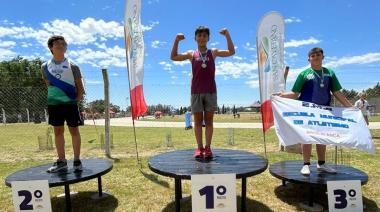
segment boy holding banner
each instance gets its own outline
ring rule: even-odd
[[[341,91],[342,88],[333,70],[323,67],[322,62],[324,58],[323,50],[320,48],[312,48],[308,54],[308,60],[311,67],[303,71],[299,74],[293,87],[291,92],[277,94],[281,97],[296,99],[321,105],[330,106],[331,94],[333,94],[338,101],[345,107],[352,107],[352,105],[346,98]],[[336,170],[330,167],[325,164],[325,159],[326,145],[316,144],[318,160],[317,170],[330,173],[336,173]],[[304,164],[300,172],[304,175],[310,175],[310,160],[312,145],[310,144],[302,144]]]
[[[80,159],[80,154],[81,138],[78,127],[81,123],[80,115],[77,103],[83,98],[84,90],[81,72],[78,66],[64,56],[67,48],[67,44],[63,36],[51,36],[48,41],[48,46],[54,58],[42,64],[42,75],[48,90],[48,95],[47,100],[48,104],[49,124],[54,127],[55,141],[58,157],[57,161],[46,171],[52,173],[64,171],[68,169],[65,155],[64,122],[66,121],[71,135],[74,153],[74,160],[73,164],[74,172],[78,172],[82,171],[82,165]]]
[[[213,157],[212,152],[210,147],[213,133],[213,119],[214,113],[217,109],[217,96],[215,78],[215,61],[216,57],[227,57],[233,55],[235,52],[234,46],[228,30],[225,28],[220,31],[221,35],[225,36],[227,43],[228,50],[207,49],[207,43],[209,40],[210,32],[208,28],[200,25],[195,32],[195,40],[197,43],[197,50],[193,50],[180,54],[177,53],[178,49],[178,45],[180,41],[186,39],[182,33],[178,33],[175,39],[171,53],[171,59],[174,61],[179,61],[190,60],[192,67],[191,98],[191,109],[194,116],[194,129],[196,140],[198,147],[195,151],[194,156],[196,158],[204,157],[209,158]],[[202,135],[202,121],[205,121],[206,128],[205,132],[206,140],[206,144],[203,148]],[[203,111],[204,113],[204,118],[203,117]]]

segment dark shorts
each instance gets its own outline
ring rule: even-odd
[[[76,104],[67,104],[63,105],[48,105],[49,123],[50,125],[55,126],[63,126],[65,121],[69,127],[77,127],[82,124],[78,107]]]
[[[192,112],[212,112],[217,111],[217,94],[215,93],[202,93],[198,94],[191,94],[191,106]]]

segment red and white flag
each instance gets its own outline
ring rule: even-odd
[[[147,107],[145,102],[143,90],[144,61],[144,45],[141,22],[140,16],[141,12],[141,0],[127,0],[125,10],[124,28],[127,59],[128,72],[129,76],[130,92],[130,96],[132,111],[132,118],[135,119],[139,116],[143,115],[147,111]]]
[[[286,90],[285,89],[284,70],[284,29],[285,27],[283,18],[278,12],[269,12],[262,17],[258,25],[257,32],[257,46],[258,62],[259,82],[260,86],[261,108],[263,127],[263,131],[265,132],[274,124],[272,108],[270,97],[274,93]]]

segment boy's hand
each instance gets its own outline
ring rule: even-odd
[[[178,33],[176,37],[176,41],[178,42],[185,39],[184,35],[182,33]]]
[[[226,28],[222,28],[224,29],[221,29],[219,33],[224,36],[227,36],[229,33],[227,29]]]

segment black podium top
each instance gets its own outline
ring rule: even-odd
[[[98,177],[103,175],[111,171],[113,166],[112,161],[100,159],[83,159],[82,162],[83,168],[83,172],[74,173],[72,167],[73,161],[67,161],[69,168],[67,172],[53,173],[47,173],[46,170],[53,165],[51,163],[21,170],[14,173],[5,178],[5,184],[10,187],[12,181],[18,181],[41,180],[48,180],[49,184],[49,187],[53,187],[76,183],[84,181]]]
[[[255,175],[265,171],[268,165],[267,160],[262,157],[249,152],[243,151],[223,149],[213,149],[213,153],[214,157],[210,160],[204,159],[196,159],[193,157],[194,150],[181,150],[164,153],[154,156],[148,161],[149,168],[156,173],[162,175],[179,179],[190,179],[193,174],[220,174],[235,173],[237,178],[247,177]]]
[[[300,171],[303,165],[303,161],[299,160],[295,161],[292,161],[284,161],[272,164],[269,169],[270,174],[271,174],[277,178],[288,181],[294,183],[298,183],[320,185],[327,185],[327,181],[352,180],[360,180],[363,186],[368,180],[368,175],[365,173],[355,168],[343,165],[327,164],[338,172],[334,174],[322,172],[318,172],[316,163],[312,163],[310,167],[311,174],[309,176],[300,174]]]

